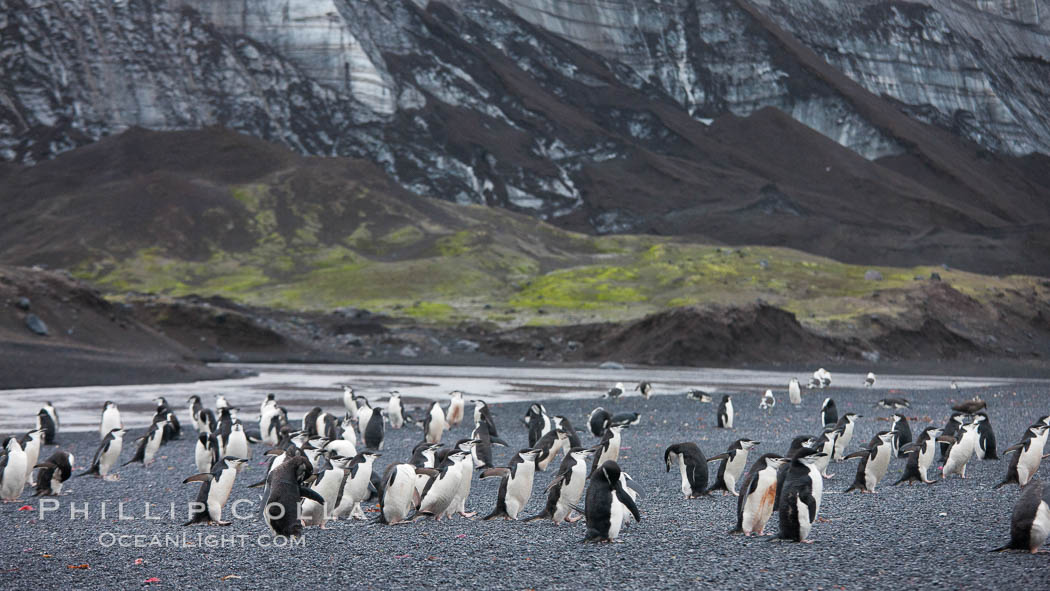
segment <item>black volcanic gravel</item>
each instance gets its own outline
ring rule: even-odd
[[[147,471],[139,464],[121,468],[117,483],[79,477],[70,482],[59,511],[40,520],[39,501],[25,494],[21,502],[0,505],[3,536],[0,545],[0,589],[81,588],[127,588],[143,586],[169,587],[279,589],[306,589],[336,585],[354,588],[616,589],[677,587],[826,589],[917,588],[1045,589],[1050,560],[1047,555],[988,552],[1008,541],[1010,512],[1020,490],[1015,486],[992,491],[1005,473],[1007,462],[970,460],[967,479],[931,485],[891,487],[903,468],[903,460],[894,460],[875,494],[840,494],[851,483],[857,461],[831,465],[820,516],[812,531],[813,544],[776,543],[726,534],[734,523],[735,496],[683,500],[677,471],[664,472],[663,449],[674,442],[695,441],[708,456],[721,452],[736,438],[748,437],[762,442],[749,459],[766,452],[784,452],[793,435],[818,432],[818,410],[824,395],[834,396],[841,414],[852,410],[861,414],[851,451],[889,425],[890,411],[875,408],[874,401],[893,394],[911,398],[912,431],[917,435],[930,421],[943,426],[951,404],[978,392],[985,396],[1001,450],[1017,441],[1025,427],[1050,410],[1050,396],[1038,385],[961,391],[894,392],[833,387],[827,392],[805,391],[802,408],[794,409],[783,395],[770,415],[758,409],[758,393],[736,394],[737,428],[729,431],[714,428],[716,405],[696,403],[680,396],[630,397],[620,400],[562,400],[545,403],[550,414],[565,414],[582,429],[593,406],[643,413],[642,423],[624,431],[620,463],[644,488],[641,523],[628,526],[618,544],[583,545],[584,525],[463,520],[384,526],[348,521],[332,522],[327,530],[307,528],[303,544],[293,548],[262,547],[256,541],[268,531],[258,519],[236,521],[231,527],[181,527],[187,502],[195,497],[198,485],[180,483],[193,472],[193,432],[161,449],[163,455]],[[221,547],[103,547],[99,536],[107,534],[157,536],[245,535],[244,541]],[[500,432],[513,446],[496,449],[496,463],[505,463],[514,449],[526,446],[527,432],[519,420],[528,404],[506,403],[492,407]],[[410,447],[422,438],[418,429],[390,430],[379,466],[407,459]],[[61,447],[76,453],[78,468],[86,465],[98,441],[95,433],[60,433]],[[264,476],[261,446],[254,447],[255,461],[239,477],[232,498],[258,499],[257,489],[245,488]],[[468,506],[484,515],[493,509],[498,480],[474,481]],[[538,513],[552,472],[538,473],[527,515]],[[88,502],[90,518],[69,521],[69,504]],[[134,520],[116,521],[113,511],[120,500]],[[469,434],[466,422],[445,437],[447,442]],[[143,520],[147,500],[162,520]],[[174,521],[165,513],[173,500],[179,511]],[[108,519],[100,519],[100,502],[108,502]],[[586,445],[596,440],[588,434],[581,434]],[[776,515],[766,530],[776,532]],[[126,444],[123,461],[133,453]],[[18,510],[27,503],[36,510]]]

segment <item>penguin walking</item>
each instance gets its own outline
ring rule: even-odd
[[[943,480],[954,474],[959,474],[961,478],[966,478],[965,473],[967,464],[974,453],[979,436],[977,432],[977,426],[974,422],[961,426],[961,434],[957,433],[957,440],[949,446],[947,456],[941,474]]]
[[[930,426],[925,428],[914,443],[900,447],[901,454],[906,455],[907,459],[904,471],[900,479],[894,483],[894,487],[904,482],[921,482],[929,485],[935,482],[927,477],[928,470],[933,461],[936,454],[938,440],[941,436],[942,429]]]
[[[1004,450],[1004,454],[1014,454],[1010,460],[1006,476],[1003,481],[998,484],[993,488],[997,489],[1007,484],[1015,483],[1022,487],[1026,486],[1038,469],[1041,461],[1047,437],[1050,428],[1040,422],[1028,428],[1021,442]]]
[[[330,465],[318,473],[310,488],[324,499],[324,503],[319,503],[310,499],[303,499],[301,507],[302,522],[304,526],[318,526],[322,529],[326,529],[326,522],[333,517],[346,474],[346,468],[352,458],[335,455],[329,457]]]
[[[164,436],[164,442],[174,439],[179,439],[181,436],[181,425],[173,411],[164,397],[159,397],[154,400],[156,407],[154,422],[162,421],[166,421],[167,424]]]
[[[465,405],[462,392],[458,391],[454,391],[449,394],[451,398],[446,416],[447,421],[450,427],[457,427],[462,421],[464,417],[464,413]]]
[[[600,465],[590,476],[590,485],[587,490],[585,502],[585,514],[587,530],[584,542],[614,542],[618,536],[623,523],[625,509],[640,523],[641,517],[634,500],[622,486],[621,467],[614,461],[607,461]]]
[[[494,467],[493,461],[492,446],[494,442],[490,432],[489,423],[482,421],[476,424],[471,436],[476,443],[472,450],[472,454],[475,467],[479,469],[485,469]]]
[[[55,436],[57,435],[60,424],[58,412],[51,401],[46,401],[42,408],[49,416],[54,427],[54,431],[49,433],[45,432],[45,444],[50,445],[55,445]],[[43,428],[43,425],[38,425],[38,428]]]
[[[414,506],[413,497],[415,493],[415,484],[417,476],[416,467],[408,463],[395,463],[388,466],[384,474],[380,494],[378,523],[392,525],[404,522]]]
[[[581,439],[577,433],[577,430],[565,416],[554,416],[553,421],[554,427],[565,432],[568,439],[567,443],[569,448],[582,447]]]
[[[33,471],[38,461],[43,440],[43,429],[37,429],[27,432],[20,442],[26,455],[26,483],[31,486],[35,486],[35,482],[33,479]]]
[[[349,514],[353,519],[364,520],[365,514],[360,504],[367,501],[371,495],[370,487],[375,470],[374,461],[382,455],[368,449],[356,455],[350,462],[346,464],[340,490],[337,495],[337,501],[333,507],[325,509],[332,512],[335,518],[341,518]],[[417,490],[413,487],[413,493]]]
[[[568,449],[569,447],[567,434],[562,429],[556,429],[549,432],[545,435],[536,443],[535,448],[540,452],[536,460],[537,469],[541,471],[545,471],[563,449]]]
[[[104,404],[101,417],[100,428],[100,436],[103,440],[114,429],[119,429],[123,427],[119,409],[115,403],[107,400]]]
[[[405,422],[404,409],[399,391],[392,391],[387,403],[387,415],[391,429],[401,429]]]
[[[203,432],[208,428],[207,424],[203,422],[201,414],[203,410],[203,406],[202,401],[199,395],[192,395],[187,398],[187,404],[191,423],[198,432]]]
[[[198,436],[194,454],[195,464],[199,473],[210,473],[211,469],[220,458],[218,441],[217,437],[213,434],[205,432],[201,432]]]
[[[885,398],[878,401],[876,406],[887,409],[896,409],[909,408],[911,403],[907,399],[894,397],[896,398]]]
[[[431,403],[423,422],[424,440],[429,443],[440,443],[444,431],[449,427],[443,411],[437,401]]]
[[[0,456],[0,500],[7,501],[14,501],[20,497],[26,484],[27,478],[27,470],[31,469],[32,465],[28,463],[26,453],[17,438],[9,437],[3,440],[2,446],[6,453]]]
[[[313,469],[308,459],[301,456],[295,456],[287,459],[267,475],[266,482],[268,493],[264,498],[262,513],[263,519],[274,536],[299,537],[303,528],[297,511],[302,498],[310,499],[323,505],[325,501],[322,496],[305,486],[304,482],[313,475]]]
[[[190,520],[182,525],[186,526],[194,524],[207,523],[224,526],[232,523],[228,521],[222,521],[222,511],[231,493],[237,473],[248,460],[227,456],[215,464],[210,472],[197,474],[186,478],[182,483],[201,482],[196,500],[191,506]]]
[[[771,389],[767,389],[763,395],[760,401],[760,410],[766,410],[770,413],[774,407],[776,403],[775,397]]]
[[[835,402],[832,398],[828,397],[823,401],[820,413],[821,422],[824,427],[832,426],[836,425],[839,419]]]
[[[787,476],[790,461],[805,450],[810,448],[814,443],[814,439],[807,435],[801,435],[794,438],[790,444],[787,452],[783,457],[787,458],[788,462],[780,467],[777,476],[777,485],[774,500],[773,511],[779,511],[780,505],[781,495],[784,489],[784,482]],[[814,466],[816,466],[816,460],[814,460]]]
[[[529,447],[535,447],[540,438],[544,436],[553,429],[552,421],[542,404],[534,403],[529,407],[524,420],[528,430]]]
[[[473,475],[473,462],[469,460],[455,463],[460,472],[459,484],[454,497],[445,514],[446,517],[450,518],[457,513],[463,517],[468,518],[476,517],[476,512],[467,511],[466,504],[470,492]],[[478,442],[473,439],[464,439],[457,442],[455,449],[465,453],[468,458],[472,457],[474,448]]]
[[[535,459],[539,452],[535,450],[526,448],[519,451],[511,460],[507,468],[491,468],[482,472],[481,478],[501,477],[496,506],[492,513],[484,517],[484,521],[502,517],[509,520],[516,520],[519,513],[527,504],[531,496],[535,471]]]
[[[247,460],[251,460],[251,454],[249,446],[249,442],[242,423],[239,420],[232,424],[230,432],[223,447],[226,456],[230,456]]]
[[[874,373],[869,371],[866,376],[864,383],[865,387],[870,388],[874,386],[876,382],[876,377]]]
[[[975,450],[977,457],[984,460],[997,460],[996,439],[987,413],[982,411],[977,413],[974,417],[974,421],[977,425],[978,437],[978,441]]]
[[[592,467],[592,471],[602,464],[607,461],[617,461],[619,454],[621,443],[621,427],[611,426],[606,431],[596,448],[596,455]]]
[[[483,421],[487,423],[490,436],[494,438],[498,438],[498,433],[496,425],[490,409],[487,403],[481,400],[474,400],[474,413],[475,423]]]
[[[709,493],[706,488],[708,483],[709,471],[707,466],[708,460],[698,446],[691,442],[684,442],[669,446],[664,453],[666,471],[670,472],[673,465],[677,463],[681,478],[681,490],[686,499],[696,499]]]
[[[470,453],[460,450],[451,452],[437,469],[438,473],[430,478],[421,495],[419,507],[412,520],[431,517],[438,521],[456,511],[454,503],[460,488],[463,472],[460,467],[464,464],[469,465]]]
[[[68,452],[60,450],[51,455],[48,459],[35,465],[38,470],[34,496],[60,496],[63,485],[72,475],[72,467],[76,458]]]
[[[734,411],[731,396],[727,394],[723,396],[717,412],[717,426],[720,428],[733,429]]]
[[[544,509],[540,514],[526,519],[526,522],[547,519],[551,519],[556,526],[565,521],[572,523],[583,517],[571,518],[571,513],[581,497],[587,480],[588,468],[588,461],[596,451],[590,448],[573,447],[566,455],[561,464],[557,473],[547,488],[547,502]]]
[[[785,477],[779,510],[779,532],[776,539],[810,543],[809,534],[819,512],[823,490],[822,478],[814,464],[822,453],[809,448],[803,448],[791,460]]]
[[[57,431],[57,426],[52,415],[45,406],[38,411],[36,428],[41,431],[42,435],[43,443],[47,445],[54,445]]]
[[[118,428],[114,428],[102,441],[93,458],[92,463],[89,469],[77,476],[93,475],[100,478],[108,480],[115,480],[119,477],[114,473],[110,479],[110,472],[117,463],[122,450],[123,440],[126,430]]]
[[[868,448],[847,455],[845,459],[861,458],[854,482],[844,492],[848,493],[854,491],[873,493],[878,482],[884,478],[889,465],[890,460],[893,455],[893,441],[896,435],[893,431],[883,431],[875,435],[869,443]]]
[[[363,396],[354,396],[357,406],[354,416],[363,444],[363,432],[368,420],[371,418],[372,410],[369,402],[367,398]]]
[[[834,423],[834,429],[840,432],[836,440],[833,459],[837,461],[842,461],[845,457],[845,452],[852,439],[857,419],[864,417],[851,412],[844,415]]]
[[[641,396],[646,400],[650,398],[653,392],[653,388],[650,382],[646,381],[641,381],[636,385],[635,390],[640,392]]]
[[[1033,480],[1022,488],[1021,494],[1015,503],[1011,516],[1010,542],[994,551],[1025,551],[1034,554],[1038,553],[1045,542],[1050,532],[1050,486],[1039,480]]]
[[[153,423],[145,435],[137,439],[138,446],[134,455],[129,461],[123,464],[125,466],[137,462],[142,463],[144,467],[150,466],[153,462],[163,440],[163,424],[159,423]]]
[[[897,436],[894,442],[894,447],[897,453],[894,455],[900,455],[900,448],[911,443],[913,439],[912,432],[907,417],[900,412],[893,414],[893,423],[891,430],[895,432]]]
[[[726,452],[709,458],[708,462],[721,460],[715,482],[707,491],[709,495],[712,491],[722,490],[724,494],[740,495],[735,488],[745,469],[749,451],[761,443],[760,442],[744,438],[740,438],[730,445]]]
[[[382,450],[385,436],[385,420],[381,409],[377,407],[371,410],[371,415],[363,429],[363,436],[365,448],[378,451]]]
[[[611,416],[603,407],[598,407],[592,410],[588,418],[588,425],[591,433],[596,437],[602,437],[605,431],[611,424]]]
[[[793,377],[790,381],[788,386],[789,400],[795,406],[799,406],[801,403],[801,387],[798,379]]]
[[[755,463],[743,481],[741,491],[737,503],[737,526],[729,533],[750,536],[755,533],[760,536],[764,535],[764,528],[772,514],[777,487],[778,471],[790,460],[773,454],[764,454]]]

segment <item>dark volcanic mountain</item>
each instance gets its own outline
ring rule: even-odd
[[[785,245],[854,262],[894,264],[941,263],[988,272],[1049,273],[1047,228],[1050,209],[1050,135],[1045,99],[1050,93],[1050,34],[1043,28],[1041,2],[980,3],[984,11],[960,2],[791,2],[703,1],[654,3],[491,1],[434,2],[343,0],[261,0],[250,4],[194,0],[165,2],[85,0],[39,5],[19,0],[0,0],[0,69],[4,80],[0,105],[0,157],[18,163],[36,162],[133,126],[167,130],[221,125],[286,145],[304,154],[354,156],[373,162],[410,192],[453,201],[503,206],[574,230],[688,235],[725,242]],[[86,179],[63,171],[78,169],[69,160],[36,170],[2,169],[4,214],[31,219],[61,187],[111,175],[145,179],[157,196],[207,195],[207,188],[179,185],[178,167],[195,159],[207,170],[218,148],[203,139],[170,156],[135,157],[149,136],[107,145],[131,161],[91,153]],[[112,195],[104,185],[93,186],[97,197]],[[206,199],[188,210],[206,213]],[[105,232],[104,217],[89,231]],[[130,206],[138,193],[123,193]]]

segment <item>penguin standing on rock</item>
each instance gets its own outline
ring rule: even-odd
[[[647,400],[652,396],[653,390],[652,384],[646,381],[642,381],[637,384],[635,388],[636,391],[639,391],[642,397]]]
[[[560,429],[555,429],[540,438],[535,447],[540,452],[536,459],[537,469],[544,472],[557,456],[561,449],[569,449],[567,433]]]
[[[900,448],[908,444],[912,443],[913,438],[909,423],[906,416],[898,412],[893,415],[893,424],[891,428],[897,435],[894,444],[898,456]]]
[[[321,495],[305,486],[305,481],[313,475],[314,471],[308,459],[301,456],[295,456],[287,459],[269,473],[265,482],[269,492],[264,499],[262,514],[264,521],[275,536],[298,537],[303,530],[298,514],[298,507],[304,497],[324,505],[324,499]]]
[[[823,402],[820,413],[822,425],[826,427],[836,425],[839,419],[836,406],[834,400],[828,396]]]
[[[152,464],[159,449],[163,441],[163,435],[164,431],[162,423],[154,423],[149,429],[146,435],[137,439],[138,445],[136,452],[130,460],[123,465],[126,466],[132,463],[139,462],[147,467]]]
[[[581,441],[577,431],[566,417],[562,416],[553,416],[553,424],[556,429],[560,429],[566,433],[568,440],[569,448],[582,447]]]
[[[765,410],[771,412],[774,407],[776,403],[775,397],[771,389],[767,389],[762,397],[760,401],[760,409]]]
[[[214,434],[205,432],[199,433],[197,442],[195,446],[195,463],[199,473],[209,473],[214,465],[220,459],[218,439]]]
[[[884,431],[877,434],[870,442],[868,448],[847,455],[845,459],[861,458],[853,484],[843,492],[847,493],[857,490],[863,492],[873,493],[878,482],[885,476],[890,460],[893,455],[893,442],[896,435],[893,431]]]
[[[16,438],[8,437],[3,442],[2,447],[6,453],[0,456],[0,500],[7,501],[13,501],[21,496],[27,480],[27,470],[32,467],[27,461],[27,456],[22,446]]]
[[[571,449],[563,460],[556,475],[547,488],[548,496],[544,510],[539,514],[524,521],[531,521],[550,519],[557,525],[564,521],[571,523],[578,521],[581,517],[574,518],[570,515],[582,495],[587,478],[588,470],[588,461],[596,451],[590,448],[575,447]]]
[[[400,394],[395,391],[390,393],[387,405],[387,416],[392,429],[401,429],[405,423],[404,410]]]
[[[592,472],[606,461],[617,461],[619,454],[621,443],[621,427],[612,426],[608,428],[596,448],[596,454],[592,468]]]
[[[37,416],[37,429],[41,431],[43,435],[43,443],[47,445],[53,445],[55,441],[55,437],[57,432],[57,426],[52,416],[45,407],[40,409]]]
[[[954,474],[959,474],[961,478],[966,478],[965,471],[968,462],[973,455],[978,441],[977,425],[972,422],[961,427],[961,433],[957,433],[957,440],[949,446],[947,454],[941,474],[943,480]]]
[[[623,489],[620,466],[614,461],[604,462],[591,476],[585,500],[585,513],[587,532],[583,542],[612,542],[618,537],[624,518],[623,512],[625,508],[639,522],[641,518],[633,498]]]
[[[75,457],[67,451],[57,451],[43,462],[36,464],[35,468],[39,469],[37,476],[35,496],[60,496],[63,485],[72,475],[72,468]]]
[[[535,461],[538,451],[531,449],[521,449],[511,460],[507,468],[492,468],[482,471],[481,479],[496,477],[501,477],[496,507],[493,512],[483,519],[489,520],[501,517],[508,520],[516,520],[520,511],[526,506],[531,496],[535,471]]]
[[[743,482],[737,505],[737,523],[731,534],[743,533],[746,537],[756,533],[760,536],[764,535],[764,528],[772,514],[777,486],[777,479],[779,468],[790,460],[773,454],[764,454],[754,464]]]
[[[938,440],[941,436],[942,429],[930,426],[923,430],[916,442],[900,447],[900,453],[907,456],[905,470],[901,477],[894,485],[898,485],[903,482],[919,482],[930,484],[936,482],[927,478],[928,469],[936,454]]]
[[[982,411],[977,413],[974,418],[974,422],[977,424],[978,438],[978,442],[975,451],[978,458],[986,460],[997,460],[996,439],[987,413]]]
[[[784,456],[789,462],[798,455],[811,448],[814,442],[813,438],[807,435],[802,435],[794,438],[789,446],[789,450]],[[778,512],[780,507],[781,495],[784,489],[784,484],[790,464],[786,463],[779,468],[777,476],[777,485],[775,493],[773,510]],[[818,464],[814,460],[814,467]]]
[[[227,456],[215,464],[210,473],[203,473],[188,477],[182,483],[201,482],[195,504],[191,504],[191,513],[189,521],[182,525],[186,526],[201,523],[209,523],[217,525],[231,525],[229,521],[221,521],[222,510],[228,499],[232,490],[237,473],[248,460]]]
[[[1050,486],[1040,480],[1034,480],[1023,487],[1021,494],[1015,504],[1011,515],[1010,542],[994,551],[1023,551],[1035,554],[1039,552],[1050,533]]]
[[[960,427],[965,422],[965,415],[960,412],[953,412],[950,416],[942,432],[943,436],[955,438]],[[946,459],[948,449],[950,444],[945,442],[940,442],[940,457],[942,462]]]
[[[385,420],[381,409],[377,407],[371,410],[371,415],[363,429],[363,438],[366,449],[377,450],[382,450],[384,441],[385,431]]]
[[[553,429],[552,422],[543,405],[538,403],[533,403],[529,408],[525,415],[524,422],[528,429],[529,447],[535,447],[538,441],[549,432]]]
[[[801,403],[801,389],[799,381],[797,378],[792,378],[789,383],[788,387],[789,399],[794,406],[799,406]]]
[[[1024,488],[1037,471],[1039,467],[1050,427],[1042,423],[1037,423],[1027,429],[1021,442],[1004,450],[1004,454],[1014,453],[1010,460],[1006,477],[993,488],[997,489],[1007,484],[1015,483]]]
[[[669,446],[665,451],[665,464],[667,473],[671,470],[673,464],[678,463],[681,479],[681,490],[686,499],[695,499],[708,494],[707,487],[709,473],[707,465],[708,461],[696,443],[685,442]]]
[[[779,511],[779,527],[778,540],[788,540],[805,543],[812,543],[808,538],[812,525],[816,521],[820,508],[823,490],[822,478],[814,464],[822,453],[805,447],[791,459],[784,482]]]
[[[462,391],[454,391],[450,393],[450,402],[446,415],[447,421],[450,427],[457,427],[462,421],[464,417],[464,413],[465,405]]]
[[[726,453],[720,454],[709,458],[708,462],[721,460],[715,483],[707,490],[708,494],[714,491],[721,490],[726,494],[738,495],[736,488],[737,483],[744,472],[749,451],[761,443],[743,437],[730,445]]]
[[[119,429],[123,427],[121,419],[120,412],[116,404],[107,400],[104,404],[101,417],[100,428],[100,437],[104,439],[115,429]]]
[[[429,443],[440,443],[444,431],[449,427],[443,411],[437,401],[431,403],[423,422],[424,440]],[[361,423],[359,419],[359,427]]]
[[[110,479],[110,471],[117,463],[122,450],[123,438],[126,433],[123,429],[115,428],[103,439],[93,458],[92,463],[89,469],[77,476],[93,475],[100,478],[110,480],[116,480],[118,476],[114,473]]]
[[[414,505],[413,498],[417,476],[417,471],[426,469],[418,468],[408,463],[396,463],[388,466],[383,477],[379,504],[380,510],[378,522],[384,524],[392,525],[404,522]]]
[[[498,438],[498,432],[488,404],[481,400],[474,400],[474,415],[475,423],[483,421],[487,423],[490,436],[494,438]]]
[[[731,396],[727,394],[722,396],[722,399],[718,409],[717,418],[717,426],[720,428],[733,429],[734,411]]]
[[[864,416],[850,412],[842,416],[834,425],[834,429],[840,432],[835,444],[833,460],[840,461],[844,459],[845,455],[845,451],[852,440],[855,427],[856,420]]]

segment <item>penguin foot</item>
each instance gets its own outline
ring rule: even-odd
[[[232,521],[212,521],[208,523],[211,525],[220,526],[228,526],[232,525]]]
[[[565,519],[566,522],[571,523],[575,523],[582,519],[584,517],[581,515],[574,518],[568,515]]]
[[[477,515],[477,512],[466,512],[460,511],[459,514],[460,515],[465,518],[472,519]]]
[[[813,544],[814,542],[814,540],[809,539],[799,540],[800,543],[809,544]]]

